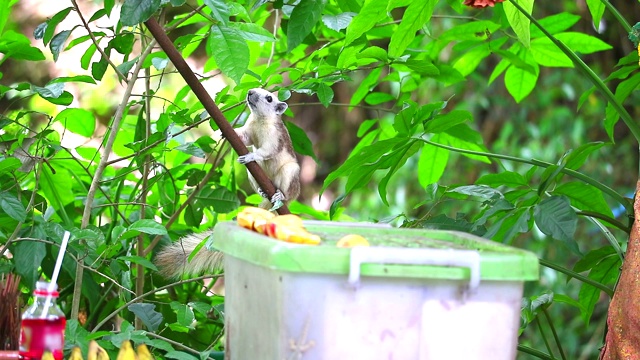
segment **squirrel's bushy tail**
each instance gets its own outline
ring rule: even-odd
[[[165,247],[157,254],[154,262],[158,268],[159,273],[164,277],[176,279],[182,277],[183,275],[194,276],[213,271],[221,267],[223,257],[221,252],[209,250],[203,246],[194,257],[189,262],[189,257],[196,247],[205,239],[211,235],[214,231],[210,230],[201,233],[188,235],[182,238],[170,245]]]

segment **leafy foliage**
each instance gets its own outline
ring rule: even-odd
[[[532,0],[511,0],[482,11],[462,7],[462,1],[413,0],[315,1],[197,1],[197,10],[182,0],[126,0],[121,4],[105,0],[89,13],[63,2],[34,29],[35,44],[11,20],[11,12],[24,11],[14,0],[0,6],[0,62],[26,67],[77,65],[75,70],[56,78],[0,78],[0,94],[6,102],[0,120],[0,238],[14,258],[0,261],[1,270],[20,273],[26,290],[41,276],[49,276],[64,230],[73,234],[59,282],[69,316],[67,342],[85,345],[94,337],[110,352],[124,339],[146,343],[164,358],[187,359],[219,356],[224,318],[223,296],[209,296],[195,280],[170,283],[156,276],[152,253],[160,246],[187,233],[206,229],[234,216],[242,202],[252,203],[244,171],[226,149],[224,140],[210,137],[216,127],[146,31],[144,22],[152,18],[160,20],[183,57],[193,57],[202,83],[216,89],[216,102],[229,120],[239,125],[247,118],[243,102],[249,88],[266,87],[290,103],[286,124],[296,151],[318,169],[317,185],[307,181],[302,203],[293,203],[292,210],[320,219],[352,219],[394,221],[404,227],[424,227],[463,231],[536,251],[546,265],[576,281],[567,284],[548,274],[524,299],[521,351],[548,343],[529,326],[544,316],[553,329],[550,313],[567,306],[578,312],[583,323],[602,322],[597,306],[618,277],[631,210],[629,200],[611,187],[615,159],[600,167],[605,155],[617,159],[615,143],[630,141],[616,133],[618,119],[623,119],[635,141],[638,133],[628,110],[640,81],[636,50],[621,59],[605,80],[616,89],[610,92],[595,71],[607,71],[598,64],[588,67],[582,59],[599,59],[622,47],[582,25],[593,23],[598,30],[607,13],[601,1],[587,1],[589,20],[569,6],[565,12],[553,13],[552,6]],[[579,93],[578,114],[557,102],[558,92]],[[333,202],[322,211],[303,204],[319,194]],[[605,135],[588,139],[585,120],[605,118],[588,132]],[[315,101],[321,105],[316,112],[292,106]],[[106,332],[116,315],[123,320],[118,332]],[[72,14],[82,15],[78,26],[70,25]],[[575,356],[579,348],[563,349]],[[530,13],[545,13],[536,20]]]

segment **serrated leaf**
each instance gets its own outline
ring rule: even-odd
[[[17,197],[10,193],[6,192],[2,192],[0,195],[0,208],[8,215],[15,220],[22,222],[26,221],[27,214],[26,209]]]
[[[156,331],[163,320],[162,314],[154,310],[155,308],[155,304],[143,303],[136,303],[128,306],[129,311],[133,312],[143,323],[149,331]]]
[[[518,37],[519,41],[528,49],[530,45],[530,23],[529,19],[516,8],[510,1],[503,2],[503,8],[508,21],[510,25]],[[532,14],[534,0],[511,0],[517,2],[527,13]]]
[[[353,18],[358,13],[352,12],[345,12],[335,15],[323,15],[322,18],[323,23],[329,28],[335,31],[339,31],[348,27],[351,22]]]
[[[219,22],[224,25],[228,25],[230,12],[229,7],[223,0],[204,0],[204,4],[211,10],[213,18]]]
[[[344,46],[347,46],[371,29],[381,20],[387,17],[387,10],[388,0],[366,0],[360,11],[352,20],[347,28],[345,42]]]
[[[416,32],[431,18],[437,0],[412,0],[409,4],[396,31],[393,32],[389,45],[389,55],[393,58],[401,56],[415,37]]]
[[[249,49],[247,43],[237,29],[230,27],[222,27],[218,25],[212,25],[209,36],[207,40],[207,47],[208,51],[213,57],[220,70],[237,84],[239,84],[242,77],[247,70],[249,63]]]
[[[561,241],[571,250],[580,255],[579,248],[574,238],[575,233],[577,226],[577,216],[575,212],[572,208],[569,199],[564,196],[550,196],[552,197],[546,198],[536,205],[534,213],[534,218],[537,226],[543,233],[557,240]]]
[[[291,51],[300,44],[310,34],[312,29],[320,19],[325,5],[325,0],[302,0],[294,7],[290,17],[287,29],[287,49]]]
[[[125,26],[133,26],[146,21],[160,8],[161,0],[124,0],[121,8],[120,17],[121,23]]]
[[[77,134],[88,138],[92,137],[95,130],[95,125],[96,121],[93,113],[87,110],[78,108],[67,108],[59,113],[55,118],[55,121],[58,121],[70,131]]]

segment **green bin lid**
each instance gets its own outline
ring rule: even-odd
[[[480,280],[509,281],[538,280],[538,259],[533,253],[488,240],[466,233],[454,231],[423,229],[407,229],[361,224],[315,221],[305,222],[305,227],[308,231],[321,237],[323,243],[317,246],[293,244],[271,238],[253,231],[238,226],[234,221],[219,223],[214,230],[213,246],[225,254],[257,265],[288,272],[326,274],[349,274],[352,248],[339,248],[334,245],[342,237],[349,234],[359,234],[366,238],[372,247],[415,249],[445,249],[462,255],[470,250],[477,251],[480,261]],[[387,263],[363,263],[360,270],[362,276],[370,276],[423,278],[457,280],[465,280],[470,278],[470,269],[465,267]]]

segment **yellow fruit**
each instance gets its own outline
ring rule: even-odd
[[[44,351],[42,356],[41,359],[42,360],[54,360],[54,357],[51,351]]]
[[[134,360],[136,359],[136,355],[129,340],[125,340],[122,344],[117,357],[117,360]]]
[[[287,228],[285,227],[294,228],[303,228],[302,220],[299,216],[291,214],[284,215],[277,216],[269,220],[265,226],[265,233],[271,237],[278,238],[276,234],[278,230],[276,230],[280,227]]]
[[[369,241],[368,243],[367,239],[360,235],[354,234],[350,234],[343,237],[337,242],[336,246],[339,247],[344,248],[348,248],[358,246],[370,246]]]
[[[109,360],[109,356],[107,352],[101,347],[99,345],[95,340],[91,340],[89,344],[88,353],[88,360]]]
[[[136,349],[138,360],[153,360],[153,357],[149,351],[146,345],[142,343],[143,344],[138,345]]]
[[[252,230],[257,230],[255,227],[256,223],[263,223],[269,219],[273,218],[276,216],[267,210],[261,208],[253,207],[247,207],[242,210],[237,216],[237,221],[239,226]]]
[[[71,354],[69,358],[69,360],[83,360],[83,358],[80,347],[79,349],[77,346],[72,349]]]

